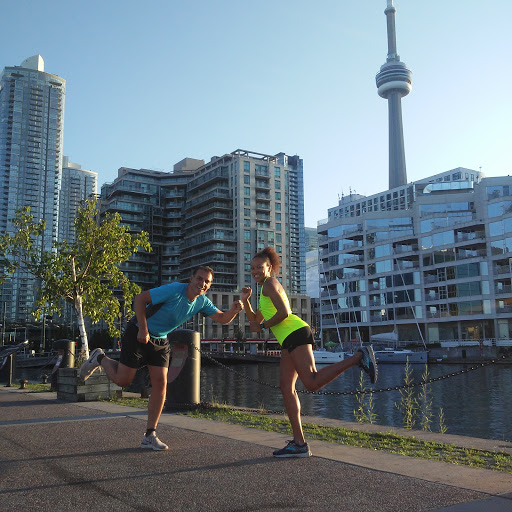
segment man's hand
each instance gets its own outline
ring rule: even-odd
[[[244,300],[249,300],[252,294],[252,289],[249,287],[244,287],[243,289],[242,287],[241,299]]]
[[[241,300],[236,300],[238,301],[234,301],[231,309],[235,314],[239,314],[244,308],[243,304]]]
[[[140,343],[145,344],[147,344],[150,338],[149,332],[146,330],[139,329],[137,337],[137,341]]]

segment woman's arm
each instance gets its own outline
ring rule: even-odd
[[[260,311],[258,309],[255,313],[253,309],[252,310],[252,306],[249,301],[252,294],[252,289],[249,287],[243,287],[242,290],[241,299],[244,305],[244,309],[248,320],[252,322],[257,320],[262,321],[263,317]]]

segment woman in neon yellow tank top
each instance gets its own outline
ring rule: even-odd
[[[258,309],[255,313],[249,301],[253,290],[249,287],[243,288],[241,296],[247,318],[249,319],[251,332],[259,332],[264,328],[270,328],[276,338],[282,346],[280,369],[280,386],[286,411],[290,421],[293,433],[293,440],[284,448],[273,452],[274,457],[309,457],[311,453],[304,437],[300,415],[300,402],[295,387],[298,376],[308,391],[319,390],[349,368],[360,365],[369,376],[373,384],[377,378],[377,366],[371,345],[362,347],[353,356],[323,368],[317,371],[312,348],[314,341],[309,325],[296,315],[292,314],[287,295],[279,281],[273,276],[278,275],[280,267],[280,259],[273,247],[268,247],[256,254],[251,263],[252,277],[261,287]]]

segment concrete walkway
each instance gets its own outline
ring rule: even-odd
[[[0,511],[66,511],[70,510],[113,511],[186,511],[302,511],[350,511],[369,510],[379,512],[451,511],[456,512],[512,512],[512,474],[476,469],[316,441],[309,442],[314,456],[308,459],[276,459],[271,456],[272,450],[285,444],[287,436],[164,412],[158,431],[159,437],[171,447],[166,453],[141,450],[139,446],[145,427],[146,411],[104,402],[69,403],[56,400],[56,393],[32,393],[14,388],[0,387]],[[512,444],[455,436],[442,436],[445,441],[491,449],[499,449],[512,453]],[[326,424],[347,425],[334,420],[311,419]],[[382,426],[367,426],[364,428],[384,430]],[[438,438],[440,434],[421,434]]]

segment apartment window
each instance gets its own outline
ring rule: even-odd
[[[244,219],[244,227],[250,227],[251,225],[251,220],[249,219]]]
[[[244,208],[244,216],[250,217],[251,213],[250,209],[246,208]]]
[[[250,173],[250,162],[248,161],[244,161],[244,172],[248,173],[249,171]]]
[[[275,213],[275,220],[277,221],[281,221],[281,213]]]
[[[249,242],[244,242],[244,250],[249,251],[251,251],[251,243]]]
[[[281,187],[281,181],[279,180],[275,180],[275,188],[280,189]]]
[[[250,198],[244,198],[244,206],[249,206],[251,205]]]
[[[251,238],[251,231],[249,230],[244,230],[244,240],[250,240]]]
[[[275,194],[275,199],[280,201],[281,199],[281,192],[276,191]]]
[[[274,177],[276,178],[280,178],[281,176],[280,169],[279,167],[275,167],[274,170]]]
[[[281,228],[281,223],[276,223],[276,231],[281,231],[282,227]]]
[[[275,205],[275,209],[278,211],[282,210],[281,209],[281,203],[277,203],[276,201]]]
[[[244,184],[249,185],[250,185],[250,176],[246,175],[245,177],[244,175]]]
[[[278,253],[282,253],[282,246],[278,245],[276,245],[276,252]]]
[[[250,191],[251,193],[250,187],[244,187],[244,195],[248,197],[250,196]]]

